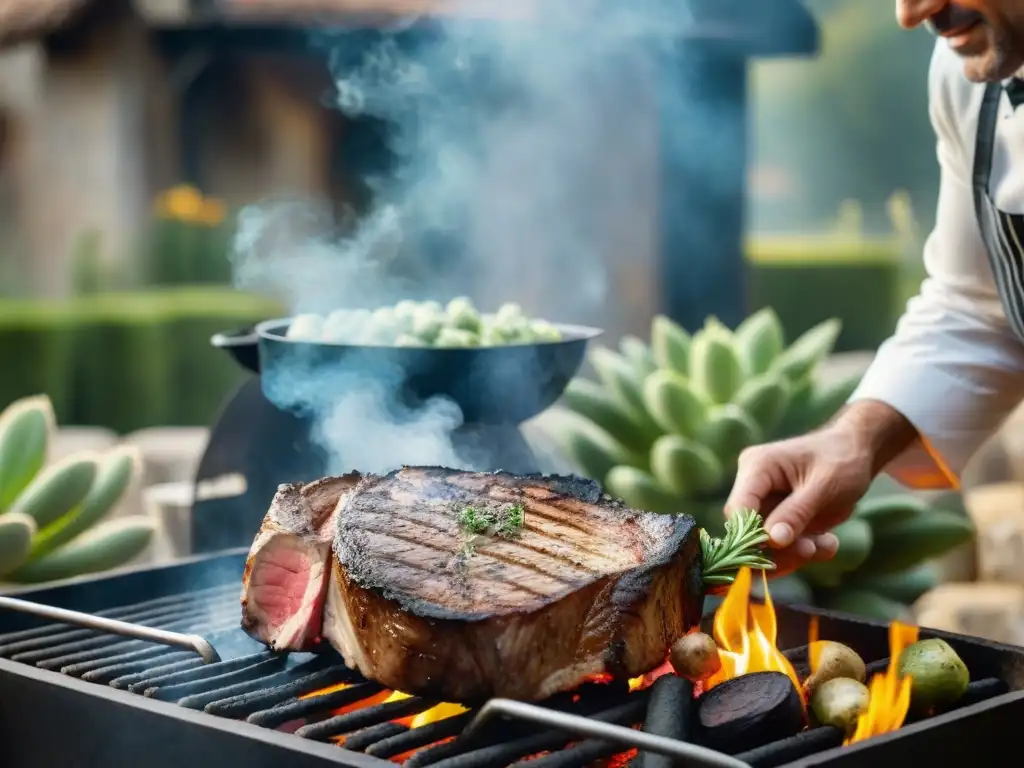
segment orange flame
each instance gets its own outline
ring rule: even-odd
[[[845,744],[851,744],[896,730],[902,726],[910,705],[911,677],[900,677],[898,671],[899,660],[905,648],[918,640],[919,628],[893,621],[889,629],[890,661],[886,672],[874,675],[869,686],[870,697],[868,709],[859,718],[855,733],[846,740]]]
[[[713,632],[715,640],[720,649],[721,669],[706,682],[705,690],[730,679],[749,673],[771,671],[785,673],[797,689],[801,691],[801,683],[792,665],[776,646],[777,636],[777,620],[763,571],[761,577],[764,584],[765,601],[763,605],[750,603],[751,572],[749,568],[741,568],[715,615]]]
[[[442,703],[413,716],[396,720],[395,722],[405,725],[411,729],[420,727],[464,713],[468,710],[460,705],[452,703]],[[390,702],[410,698],[409,695],[395,690],[384,702]]]
[[[468,710],[459,704],[441,703],[416,715],[397,719],[392,721],[406,726],[411,729],[421,727],[440,720],[455,716]],[[388,703],[410,698],[408,694],[398,691],[391,691],[385,690],[369,695],[363,699],[332,711],[332,716],[340,715],[379,704]],[[300,700],[324,695],[351,687],[346,683],[334,685],[300,696]]]

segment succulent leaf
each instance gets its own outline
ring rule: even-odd
[[[15,501],[37,476],[45,464],[49,440],[55,424],[53,409],[49,397],[41,395],[21,399],[10,404],[0,415],[0,514],[8,510]]]

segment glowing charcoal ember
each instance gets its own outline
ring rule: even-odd
[[[664,675],[674,673],[670,662],[666,661],[660,666],[648,673],[642,676],[630,679],[628,685],[630,691],[642,690],[648,688],[658,679]]]
[[[634,749],[627,752],[617,755],[609,760],[605,764],[606,768],[625,768],[630,765],[639,752],[635,749]]]

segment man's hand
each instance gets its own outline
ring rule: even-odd
[[[827,531],[848,518],[874,478],[889,461],[910,445],[917,436],[916,430],[903,416],[889,406],[877,401],[862,401],[849,406],[826,427],[803,436],[747,449],[740,457],[736,480],[726,506],[726,514],[742,508],[755,509],[763,515],[771,546],[779,550],[772,555],[778,569],[771,575],[778,576],[791,572],[808,560],[827,560],[835,556],[839,540]]]

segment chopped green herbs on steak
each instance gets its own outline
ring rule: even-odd
[[[505,539],[514,539],[520,535],[525,524],[525,509],[521,503],[496,505],[486,504],[478,506],[467,506],[459,511],[458,520],[459,526],[469,537],[464,548],[464,554],[470,554],[479,536],[493,536]]]
[[[490,534],[505,538],[513,538],[520,534],[525,522],[525,511],[522,504],[515,503],[507,505],[497,505],[469,506],[462,509],[459,514],[459,524],[463,531],[472,535]]]

